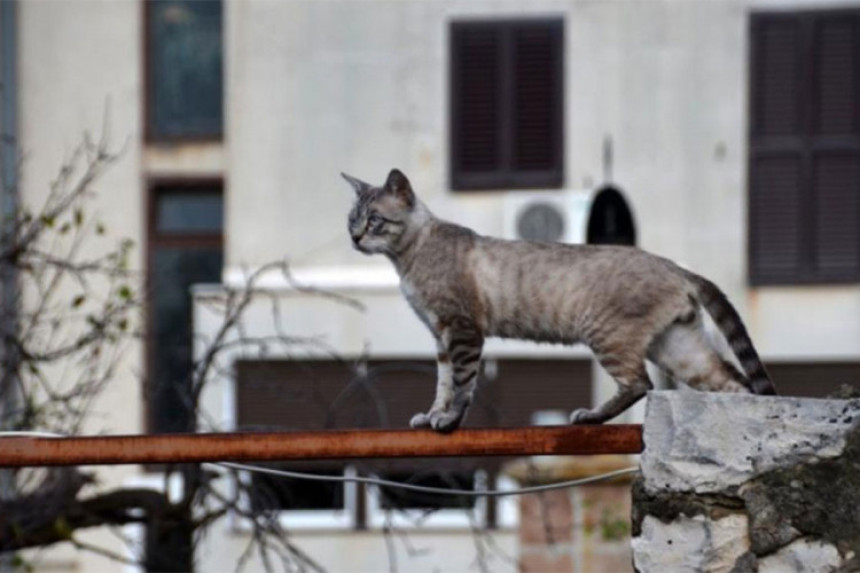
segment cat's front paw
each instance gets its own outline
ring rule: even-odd
[[[450,433],[457,429],[463,421],[465,413],[465,409],[461,410],[449,410],[445,411],[431,412],[430,417],[430,424],[433,430],[442,433]]]
[[[586,408],[581,408],[573,411],[570,416],[570,424],[599,424],[602,420],[592,411]]]
[[[414,429],[423,429],[431,427],[431,414],[427,413],[419,412],[412,417],[410,421],[410,427]]]

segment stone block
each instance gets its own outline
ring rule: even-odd
[[[740,514],[732,514],[715,521],[700,514],[690,517],[682,516],[667,524],[652,516],[645,517],[641,529],[641,534],[632,541],[634,564],[639,571],[656,572],[691,573],[705,571],[717,573],[730,573],[738,560],[749,548],[747,537],[747,516]]]
[[[642,467],[646,490],[693,491],[699,493],[720,492],[741,484],[756,476],[780,467],[810,460],[839,456],[844,449],[846,432],[860,419],[860,400],[833,400],[687,391],[657,391],[649,394],[644,429],[645,449],[642,456]]]
[[[825,542],[802,539],[794,542],[784,547],[775,553],[758,561],[758,573],[778,573],[800,571],[807,573],[829,573],[837,570],[843,562],[836,547]]]
[[[651,393],[644,426],[645,449],[642,458],[642,478],[633,485],[633,552],[635,568],[640,572],[687,571],[738,573],[754,572],[769,573],[860,571],[860,400],[828,400],[677,391]]]

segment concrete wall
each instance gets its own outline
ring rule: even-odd
[[[860,354],[860,321],[841,318],[860,315],[860,290],[852,286],[749,289],[746,277],[747,17],[751,9],[808,8],[811,4],[794,2],[574,2],[517,3],[485,2],[373,2],[369,3],[257,2],[232,3],[228,10],[229,174],[228,264],[251,266],[286,256],[297,265],[385,265],[383,258],[368,259],[350,250],[343,222],[352,197],[337,173],[345,171],[378,183],[396,165],[410,176],[417,191],[438,215],[456,220],[487,234],[503,235],[505,192],[453,193],[448,182],[447,32],[452,19],[516,16],[562,16],[566,24],[566,188],[590,187],[602,181],[601,141],[608,135],[615,141],[614,180],[626,190],[633,206],[644,248],[679,261],[717,281],[741,309],[763,354],[769,358],[857,358]]]
[[[21,195],[23,204],[38,205],[44,199],[63,162],[89,133],[97,140],[103,125],[108,129],[113,150],[125,149],[122,156],[94,186],[100,195],[88,216],[101,218],[109,232],[106,238],[88,243],[82,255],[93,256],[122,236],[132,238],[139,246],[143,239],[143,201],[140,157],[141,153],[141,99],[140,46],[142,41],[139,2],[123,1],[18,2],[20,146],[24,159],[21,171]],[[85,432],[129,433],[141,431],[141,414],[139,378],[141,352],[132,346],[120,368],[115,383],[108,387],[94,406],[95,414],[84,427]],[[67,547],[38,557],[39,570],[115,570],[116,565],[99,556],[76,552]],[[106,530],[83,532],[80,540],[122,551],[116,537]],[[118,483],[137,472],[135,467],[116,467],[99,471],[100,478],[108,486]],[[142,250],[136,249],[131,262],[137,269],[142,266]],[[67,286],[68,301],[76,292],[76,285]]]
[[[588,188],[602,182],[602,140],[610,135],[615,143],[614,179],[627,190],[634,207],[644,247],[698,267],[721,260],[708,272],[739,291],[743,283],[744,229],[746,7],[738,3],[614,2],[459,3],[381,2],[356,4],[251,2],[232,5],[228,17],[234,65],[230,66],[231,232],[243,239],[231,242],[228,257],[231,264],[254,264],[286,254],[302,262],[363,264],[367,260],[352,252],[345,238],[343,218],[352,197],[337,174],[342,170],[379,182],[393,165],[403,169],[433,210],[489,234],[502,235],[505,192],[451,193],[448,180],[448,26],[453,19],[522,16],[555,16],[566,22],[566,188]],[[268,240],[274,232],[282,241]]]
[[[24,157],[21,167],[21,202],[37,209],[48,193],[63,164],[82,143],[88,133],[96,142],[104,130],[108,135],[109,149],[122,152],[115,164],[107,169],[93,187],[99,196],[85,216],[102,220],[108,233],[104,239],[97,237],[84,245],[83,257],[93,256],[115,246],[120,238],[131,238],[136,244],[130,264],[137,269],[143,266],[144,214],[143,181],[141,175],[141,76],[139,67],[141,34],[139,23],[140,6],[135,2],[86,1],[82,2],[19,2],[19,124],[20,148]],[[110,411],[140,394],[134,371],[140,368],[140,353],[133,349],[128,355],[118,383],[108,388],[99,410]],[[131,432],[140,429],[140,408],[132,407],[116,418],[93,420],[87,429],[93,431]],[[79,291],[79,286],[68,284],[68,299]]]

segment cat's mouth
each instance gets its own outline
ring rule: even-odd
[[[361,244],[361,241],[364,236],[363,234],[361,235],[352,235],[352,239],[353,247],[357,250],[365,254],[372,254],[366,247]]]

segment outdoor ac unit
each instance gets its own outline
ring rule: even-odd
[[[520,239],[577,244],[585,242],[587,222],[593,194],[591,190],[567,190],[555,192],[539,191],[530,192],[526,191],[509,193],[505,198],[504,209],[504,221],[505,237],[509,239]]]

